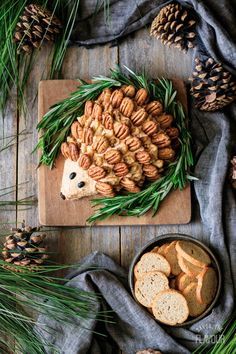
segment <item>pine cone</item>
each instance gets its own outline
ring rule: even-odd
[[[214,111],[222,108],[232,102],[236,97],[236,81],[228,71],[224,69],[221,63],[216,62],[211,58],[195,58],[195,70],[192,75],[191,82],[191,93],[195,99],[195,106],[201,110],[208,111]]]
[[[161,40],[162,43],[166,45],[172,45],[186,52],[189,48],[193,48],[195,45],[196,34],[195,30],[196,22],[190,14],[189,11],[184,8],[179,4],[175,3],[171,3],[166,6],[162,8],[156,18],[152,22],[150,34],[155,37]]]
[[[29,53],[35,48],[39,48],[44,40],[49,41],[54,41],[56,36],[60,31],[62,25],[59,19],[48,10],[39,5],[31,4],[26,6],[22,16],[17,24],[13,39],[18,45],[18,53],[22,51],[28,53]]]
[[[45,234],[38,234],[39,229],[26,226],[24,221],[21,229],[19,228],[12,229],[12,233],[6,237],[6,239],[2,253],[3,259],[7,264],[2,267],[9,269],[13,269],[16,271],[22,271],[21,269],[13,266],[26,266],[30,270],[37,270],[38,266],[39,265],[43,264],[48,257],[46,253],[47,250],[43,242],[46,236]]]

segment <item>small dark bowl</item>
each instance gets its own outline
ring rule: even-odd
[[[142,306],[137,300],[134,293],[134,268],[136,264],[144,253],[146,253],[156,246],[161,246],[162,244],[176,240],[183,240],[190,241],[194,243],[202,248],[210,255],[212,262],[212,266],[215,270],[217,274],[218,281],[218,285],[215,297],[211,304],[207,308],[201,315],[193,319],[188,320],[181,324],[174,325],[170,327],[180,327],[192,325],[207,315],[212,310],[216,303],[219,297],[221,291],[222,283],[222,275],[219,263],[215,256],[212,252],[206,245],[192,237],[187,235],[181,234],[166,234],[157,237],[153,239],[144,246],[136,255],[133,259],[129,269],[129,284],[132,294],[134,298],[140,306]],[[148,313],[154,318],[150,312]]]

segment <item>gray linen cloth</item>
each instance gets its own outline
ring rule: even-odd
[[[191,128],[195,145],[197,162],[195,169],[195,175],[200,179],[193,184],[200,207],[201,216],[205,231],[202,238],[212,249],[221,261],[223,273],[223,289],[219,303],[207,317],[188,328],[165,328],[157,323],[140,307],[133,300],[127,291],[124,282],[120,282],[120,276],[125,276],[122,269],[106,256],[96,253],[84,260],[84,267],[68,284],[87,290],[97,289],[103,296],[106,308],[111,308],[114,312],[114,317],[116,324],[107,323],[105,327],[108,334],[126,354],[133,354],[136,350],[148,347],[156,348],[165,353],[186,353],[196,346],[202,336],[212,334],[219,330],[232,311],[234,304],[234,288],[236,284],[236,205],[234,196],[227,180],[227,172],[231,149],[236,140],[236,104],[231,104],[222,111],[213,113],[201,112],[193,108],[190,110],[191,116]],[[168,3],[162,0],[144,1],[125,1],[111,0],[111,19],[112,23],[108,28],[104,23],[103,11],[98,12],[95,20],[92,16],[96,1],[92,0],[81,1],[81,8],[76,27],[71,40],[85,46],[114,40],[144,26],[152,20],[162,5]],[[195,56],[201,52],[210,55],[215,59],[223,62],[226,67],[232,74],[236,75],[236,35],[235,16],[236,2],[225,0],[221,1],[209,0],[202,1],[190,0],[180,2],[187,6],[191,6],[196,12],[199,18],[198,32],[199,36],[198,45]],[[91,353],[109,353],[109,349],[99,348],[99,342],[92,333],[83,329],[80,323],[76,322],[70,326],[65,325],[61,327],[57,324],[44,317],[40,317],[39,322],[47,323],[50,328],[55,329],[52,333],[43,332],[50,342],[55,344],[60,348],[62,354]],[[104,268],[97,271],[92,271],[87,268],[92,263]],[[97,322],[91,320],[86,323],[87,328],[94,329]]]

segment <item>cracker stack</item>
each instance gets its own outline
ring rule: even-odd
[[[136,300],[150,311],[158,321],[169,325],[175,325],[183,323],[190,317],[197,317],[201,315],[212,302],[216,293],[218,280],[215,269],[211,265],[211,259],[206,251],[192,242],[180,240],[175,240],[170,243],[165,243],[160,246],[154,247],[151,251],[144,254],[134,268],[134,276],[135,280],[134,289]]]

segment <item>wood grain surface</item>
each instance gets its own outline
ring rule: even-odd
[[[54,168],[50,170],[47,166],[41,166],[38,170],[39,194],[39,220],[40,224],[48,226],[85,226],[87,218],[94,213],[90,200],[95,197],[89,197],[74,201],[62,200],[60,196],[61,183],[65,159],[60,155],[55,164]],[[172,191],[162,203],[157,214],[153,217],[151,211],[140,217],[128,217],[114,216],[101,222],[98,222],[97,225],[133,225],[178,224],[184,224],[189,222],[191,218],[191,198],[190,187],[189,185],[182,191],[178,190]],[[47,113],[51,106],[61,100],[69,96],[69,94],[75,90],[78,85],[78,81],[68,80],[48,80],[46,81],[41,81],[39,85],[39,98],[38,109],[39,121]],[[183,81],[176,79],[172,81],[178,93],[178,99],[182,102],[186,110],[187,102],[186,92]]]
[[[145,28],[125,38],[119,45],[110,47],[110,45],[96,46],[90,49],[79,47],[72,47],[68,49],[63,68],[63,79],[87,78],[101,74],[109,74],[109,69],[117,63],[121,65],[125,64],[134,70],[141,70],[145,68],[148,74],[153,77],[163,76],[170,77],[178,77],[186,81],[191,73],[192,52],[185,54],[176,49],[163,46],[159,41],[149,37],[148,29]],[[62,263],[73,263],[78,262],[89,253],[97,250],[110,256],[122,266],[127,269],[135,253],[148,241],[154,237],[162,234],[180,232],[194,236],[201,240],[202,228],[198,205],[193,193],[192,200],[192,218],[190,223],[185,225],[130,226],[88,227],[69,228],[65,227],[56,228],[51,226],[46,228],[48,236],[47,240],[50,251],[54,252],[53,258]],[[18,192],[6,197],[20,198],[31,195],[37,197],[37,172],[35,168],[38,160],[37,154],[32,154],[33,148],[37,142],[37,134],[36,130],[37,120],[37,98],[38,82],[46,76],[47,68],[50,63],[45,59],[50,50],[50,46],[45,46],[39,53],[26,92],[26,101],[28,109],[27,115],[18,115],[14,94],[5,119],[0,122],[0,136],[4,138],[26,128],[31,134],[13,144],[6,152],[0,152],[0,189],[12,185],[16,186]],[[26,211],[19,207],[11,212],[0,210],[0,219],[5,228],[12,226],[7,222],[19,223],[24,219],[31,225],[39,224],[38,215],[38,209],[37,204]],[[24,187],[18,183],[28,182]],[[114,348],[113,353],[119,353],[118,349]]]

